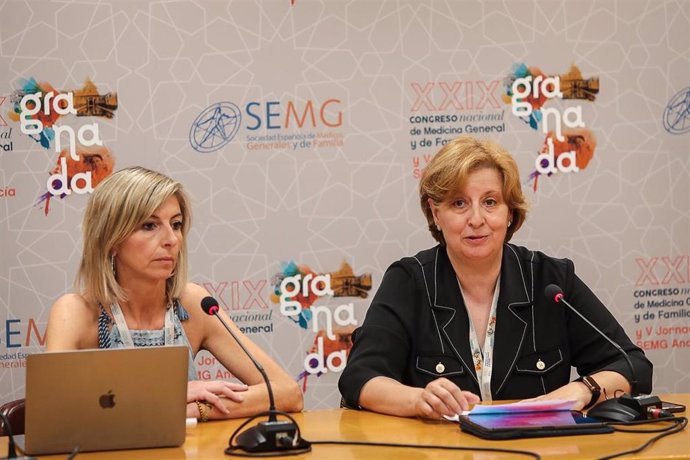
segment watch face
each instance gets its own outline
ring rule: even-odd
[[[587,377],[583,377],[582,382],[593,392],[598,392],[601,390],[600,387],[594,379],[589,376],[585,376]]]

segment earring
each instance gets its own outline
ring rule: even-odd
[[[510,227],[512,225],[512,221],[511,219],[508,223],[508,227]]]
[[[111,256],[111,267],[113,275],[116,276],[115,260],[115,256],[113,253]]]
[[[440,232],[441,230],[440,225],[436,224],[436,230]]]

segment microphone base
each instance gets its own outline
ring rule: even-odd
[[[633,409],[634,409],[640,413],[638,420],[645,420],[655,418],[652,414],[656,411],[661,411],[662,407],[662,402],[659,397],[652,395],[644,395],[632,396],[628,394],[624,394],[619,399],[620,403]]]
[[[295,439],[298,434],[297,425],[291,421],[272,421],[268,421],[259,423],[255,426],[246,430],[238,435],[235,443],[230,445],[225,451],[225,453],[231,455],[238,450],[246,452],[245,456],[271,456],[294,455],[305,453],[311,451],[311,444],[300,437],[295,443]]]
[[[661,409],[662,402],[657,396],[645,395],[632,396],[627,393],[619,397],[606,400],[599,403],[587,411],[587,415],[609,423],[624,423],[638,421],[643,421],[668,417]]]

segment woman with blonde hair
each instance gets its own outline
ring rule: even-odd
[[[203,287],[187,282],[187,238],[191,221],[190,204],[182,185],[165,175],[140,167],[133,167],[116,172],[103,181],[91,195],[83,219],[83,252],[76,282],[79,292],[64,295],[55,302],[50,312],[46,334],[46,351],[55,351],[94,348],[115,348],[145,346],[184,345],[189,348],[187,415],[204,421],[215,418],[245,417],[264,411],[268,406],[268,394],[261,375],[218,320],[204,313],[200,307],[201,300],[209,294]],[[302,395],[296,382],[267,355],[247,338],[221,310],[220,315],[264,368],[272,384],[279,411],[298,411],[302,410]],[[193,357],[201,350],[207,350],[242,383],[217,380],[205,381],[197,380]]]
[[[639,392],[651,392],[652,366],[640,349],[632,344],[622,327],[576,274],[571,260],[554,258],[508,242],[525,221],[527,205],[521,189],[518,167],[510,154],[496,143],[464,136],[447,143],[426,166],[419,185],[420,203],[431,234],[439,245],[392,264],[386,272],[361,327],[353,335],[353,347],[338,385],[347,405],[395,415],[436,418],[458,414],[480,400],[537,398],[573,400],[577,409],[589,407],[608,396],[630,391],[634,377],[623,355],[574,313],[544,296],[546,286],[557,284],[574,306],[627,352],[634,366]],[[581,378],[570,382],[571,366],[576,368]]]

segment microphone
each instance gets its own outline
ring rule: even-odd
[[[565,299],[562,289],[557,284],[549,284],[544,291],[546,298],[552,300],[556,303],[562,303],[575,313],[602,337],[606,339],[625,359],[630,370],[631,379],[630,383],[631,389],[630,394],[625,394],[619,397],[609,399],[597,404],[589,410],[588,414],[597,417],[614,419],[618,421],[644,420],[658,417],[658,411],[662,409],[662,402],[657,396],[645,395],[639,395],[637,389],[638,383],[635,370],[627,352],[583,315]]]
[[[272,387],[269,379],[263,367],[251,354],[228,325],[218,313],[220,309],[217,300],[210,296],[202,298],[201,306],[202,310],[209,315],[217,318],[257,369],[265,382],[269,398],[269,408],[267,412],[260,413],[244,422],[231,436],[225,453],[232,455],[235,449],[241,449],[248,453],[243,456],[265,456],[294,455],[308,452],[312,449],[309,442],[300,437],[300,431],[295,420],[287,413],[276,410]],[[246,424],[263,415],[268,415],[268,420],[248,429],[237,436],[237,443],[233,444],[236,435]],[[277,415],[284,415],[291,420],[277,420]]]

